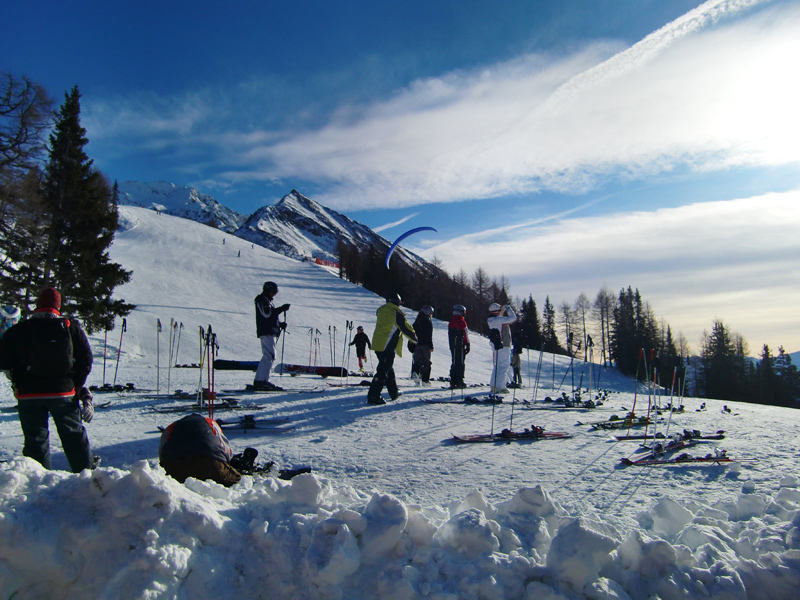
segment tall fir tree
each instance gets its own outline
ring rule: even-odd
[[[54,130],[50,137],[49,160],[45,172],[44,193],[47,221],[46,247],[42,287],[53,286],[61,290],[64,309],[80,316],[89,332],[101,329],[113,329],[114,317],[127,315],[134,307],[123,300],[112,300],[111,296],[115,287],[130,281],[131,273],[110,260],[108,252],[118,225],[116,186],[112,189],[103,176],[92,168],[92,162],[83,150],[88,142],[85,129],[80,125],[80,93],[75,86],[66,96],[58,114]]]

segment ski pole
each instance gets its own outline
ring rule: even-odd
[[[665,432],[665,438],[668,438],[671,422],[672,415],[674,411],[674,396],[675,384],[677,373],[677,366],[674,368],[671,389],[671,394],[669,406],[670,410],[670,414],[668,419],[667,426]]]
[[[329,334],[329,343],[331,358],[331,363],[333,363],[334,362],[333,357],[333,347],[332,334],[331,325],[328,326]]]
[[[180,343],[181,333],[184,328],[184,326],[182,322],[181,321],[178,331],[178,337],[175,354],[175,359],[177,365],[178,360]]]
[[[157,319],[157,381],[157,397],[160,393],[160,336],[162,329],[162,325],[160,319]]]
[[[284,327],[282,331],[283,335],[281,353],[281,368],[280,377],[284,376],[283,375],[284,367],[284,360],[285,340],[288,333],[286,326],[286,311],[283,314],[283,321]]]
[[[108,329],[106,329],[104,335],[104,345],[103,368],[103,377],[102,381],[104,387],[105,386],[106,368],[107,343]]]
[[[123,335],[126,330],[126,320],[127,319],[123,318],[121,329],[120,337],[120,341],[118,349],[118,353],[115,370],[114,381],[113,385],[116,385],[116,381],[122,345]]]
[[[336,342],[336,333],[337,331],[335,326],[333,326],[333,342],[331,346],[331,352],[333,367],[335,367],[335,350],[334,350]]]
[[[168,355],[169,359],[168,366],[168,372],[167,395],[171,394],[170,393],[171,387],[171,368],[173,360],[174,344],[176,335],[175,334],[175,330],[177,326],[177,322],[172,318],[170,320],[169,345],[169,351]]]
[[[205,331],[202,326],[199,326],[200,359],[199,364],[199,377],[197,397],[199,407],[202,406],[202,390],[203,370],[205,353],[204,341],[205,343]]]
[[[639,367],[644,357],[644,349],[640,348],[635,373],[635,389],[633,406],[629,416],[629,426],[626,435],[629,435],[635,415],[635,411],[638,393],[638,377]]]

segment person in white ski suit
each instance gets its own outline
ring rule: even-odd
[[[509,371],[511,367],[511,355],[512,337],[510,325],[516,322],[516,316],[512,308],[508,305],[502,306],[495,302],[490,305],[489,310],[490,315],[487,321],[490,330],[489,335],[493,356],[493,368],[490,383],[492,394],[508,393],[507,384]]]

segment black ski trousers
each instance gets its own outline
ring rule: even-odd
[[[464,387],[465,367],[465,358],[466,354],[463,339],[456,338],[451,348],[451,360],[450,379],[451,387]]]
[[[77,473],[93,467],[94,461],[86,431],[82,423],[79,402],[75,397],[65,399],[27,399],[18,401],[18,414],[24,437],[23,455],[35,460],[48,469],[52,469],[50,450],[48,420],[51,415],[72,472]]]
[[[392,400],[396,399],[399,395],[399,391],[397,385],[393,366],[395,354],[394,346],[391,349],[375,352],[378,360],[375,373],[368,392],[368,401],[376,401],[381,397],[381,393],[385,385]]]

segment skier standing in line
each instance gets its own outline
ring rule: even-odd
[[[448,326],[448,338],[451,355],[450,384],[450,389],[460,389],[465,387],[464,377],[465,371],[465,358],[470,350],[470,346],[467,323],[465,319],[466,309],[463,305],[454,305],[453,310],[453,315]]]
[[[417,336],[417,344],[414,350],[412,362],[412,378],[417,385],[430,385],[431,362],[431,356],[434,349],[432,337],[433,333],[432,317],[434,310],[430,305],[424,305],[419,312],[413,324],[414,330]]]
[[[55,288],[47,288],[39,294],[35,311],[29,318],[9,328],[0,340],[0,368],[10,377],[18,405],[19,420],[24,436],[23,455],[35,460],[47,469],[51,469],[48,420],[52,417],[72,472],[76,473],[95,467],[95,458],[92,453],[86,430],[82,423],[91,421],[94,411],[88,390],[83,387],[92,367],[93,355],[86,335],[76,320],[61,317],[61,295]]]
[[[486,320],[489,327],[489,337],[494,359],[492,375],[490,383],[492,395],[508,393],[507,383],[511,360],[511,336],[510,325],[516,321],[516,316],[510,305],[502,306],[494,301],[489,307],[490,317]]]
[[[291,307],[288,303],[276,308],[272,301],[278,292],[278,285],[270,280],[264,283],[262,293],[255,298],[255,305],[257,336],[261,340],[262,356],[256,371],[253,385],[256,390],[267,391],[279,391],[283,389],[269,382],[269,377],[276,354],[276,344],[278,337],[286,327],[286,323],[278,321],[279,314],[286,312]]]
[[[359,366],[359,371],[363,373],[367,358],[366,351],[367,346],[371,350],[372,346],[369,338],[364,331],[362,326],[357,326],[357,332],[353,339],[349,345],[351,346],[355,345]]]
[[[397,386],[393,365],[395,354],[402,357],[402,340],[403,334],[415,343],[417,339],[413,327],[409,324],[400,308],[402,301],[398,294],[394,293],[386,296],[386,303],[376,310],[377,320],[375,330],[372,337],[373,349],[376,353],[378,361],[375,374],[368,392],[368,404],[378,405],[386,403],[380,394],[385,386],[392,400],[396,400],[401,394]]]
[[[513,372],[513,380],[509,387],[521,388],[523,383],[521,372],[521,356],[525,341],[525,335],[522,327],[520,326],[515,328],[512,334],[512,345],[513,349],[512,354],[511,365]]]

